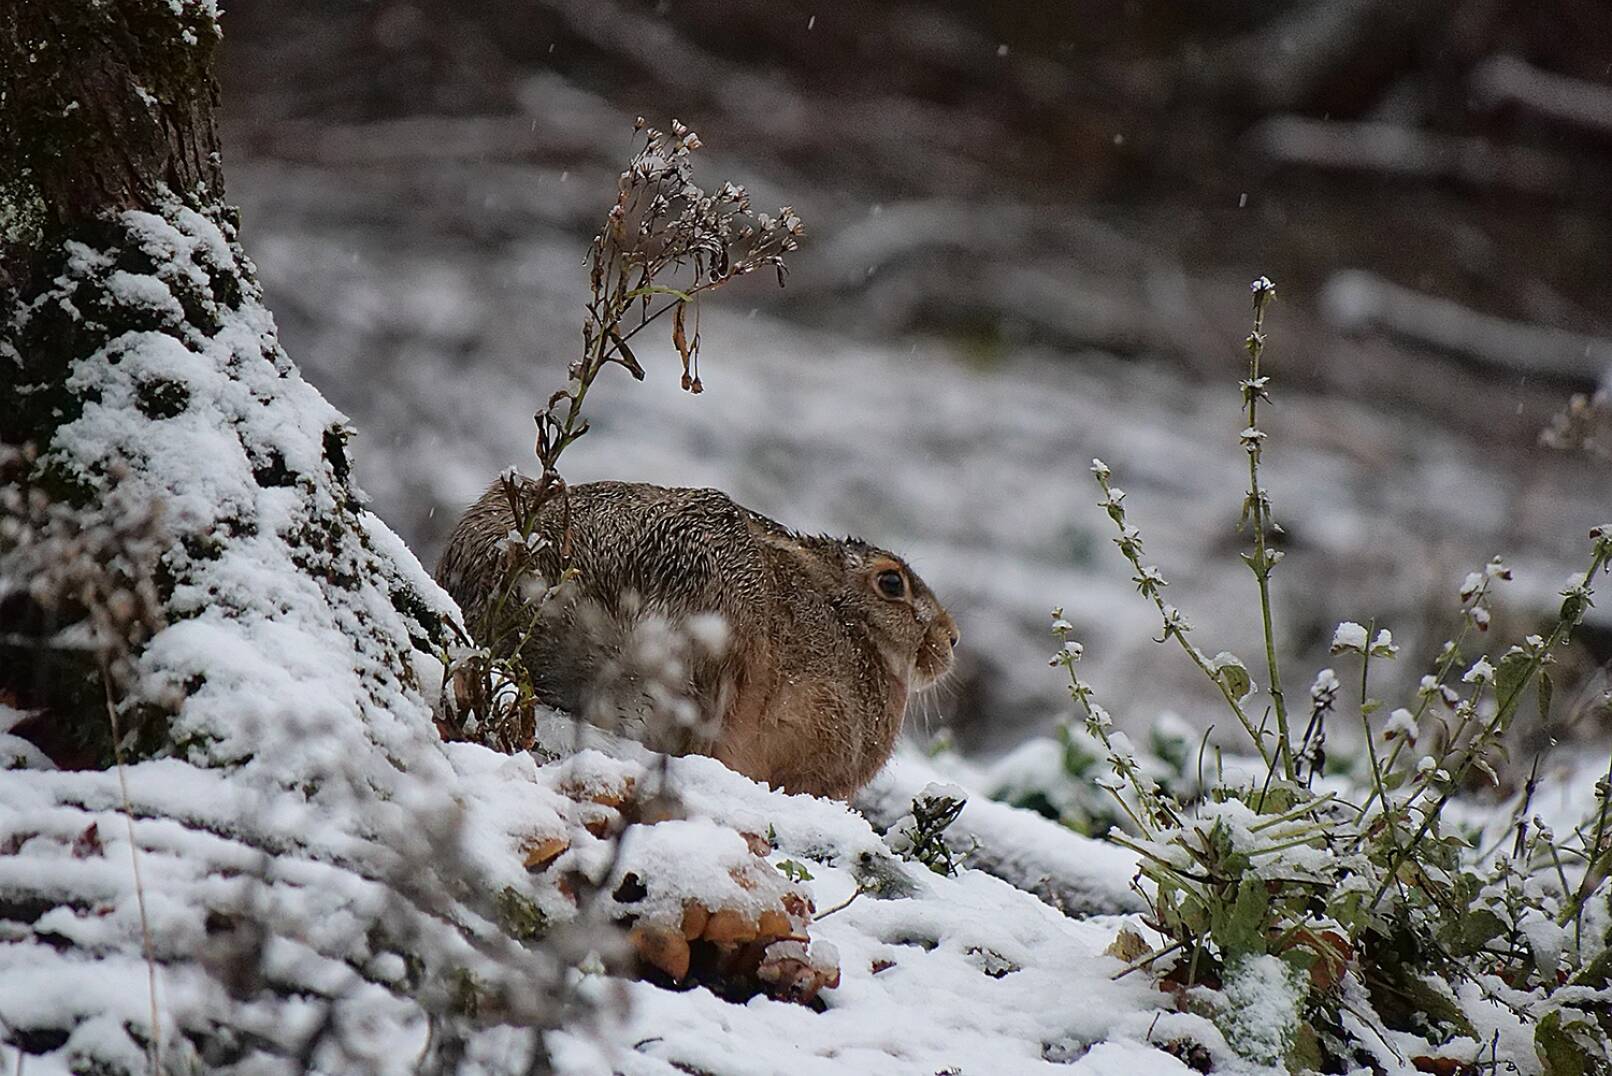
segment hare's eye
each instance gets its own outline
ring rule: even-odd
[[[876,584],[879,591],[883,596],[892,599],[899,599],[904,597],[906,592],[906,586],[904,577],[899,571],[893,570],[880,571],[876,577]]]

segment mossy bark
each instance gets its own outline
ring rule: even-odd
[[[219,92],[213,69],[220,36],[214,6],[204,0],[100,0],[94,4],[53,0],[12,0],[0,18],[0,70],[6,70],[5,124],[0,126],[0,158],[9,196],[33,210],[34,224],[59,229],[96,222],[110,210],[150,208],[161,188],[215,202],[224,196],[215,114]],[[27,242],[14,249],[8,235],[7,252],[28,260]]]
[[[11,445],[44,441],[72,402],[58,382],[72,358],[95,346],[83,318],[28,319],[28,338],[18,339],[19,322],[62,269],[69,241],[100,250],[117,230],[108,220],[119,210],[152,208],[161,198],[176,197],[201,210],[223,206],[224,190],[215,115],[219,92],[213,70],[219,32],[210,4],[156,0],[108,0],[96,3],[65,3],[60,0],[13,0],[0,15],[0,71],[6,72],[0,129],[0,299],[5,302],[7,363],[0,364],[0,440]]]
[[[382,912],[358,912],[359,899],[417,835],[421,816],[399,819],[398,803],[433,803],[452,775],[413,672],[418,650],[437,650],[450,604],[380,521],[366,511],[352,481],[347,421],[301,376],[281,346],[224,192],[215,123],[217,23],[213,0],[0,0],[0,739],[14,773],[0,773],[0,855],[13,865],[0,880],[0,978],[16,967],[56,984],[95,965],[147,964],[149,1003],[119,1009],[128,996],[0,1005],[0,1053],[46,1054],[45,1066],[95,1072],[300,1071],[344,1021],[300,1027],[331,979],[264,976],[271,940],[325,946],[310,966],[354,977],[323,1004],[415,1017],[422,970],[382,981],[370,977],[395,913],[411,946],[435,928],[449,951],[459,945],[459,913],[439,917],[429,838]],[[342,881],[323,904],[271,898],[274,862],[304,859]],[[132,875],[71,841],[119,802],[127,813]],[[316,914],[372,915],[371,949],[346,932],[320,935]],[[23,861],[88,857],[71,880]],[[276,828],[280,820],[317,805],[319,824]],[[97,924],[92,936],[60,927],[83,917]],[[245,898],[235,878],[263,870]]]
[[[214,66],[220,33],[212,0],[14,0],[0,9],[0,356],[0,495],[6,496],[11,527],[0,530],[0,701],[39,713],[17,730],[63,766],[108,765],[113,752],[107,712],[109,649],[131,669],[158,624],[199,614],[195,605],[177,609],[172,597],[198,580],[232,542],[258,534],[257,504],[249,496],[197,518],[165,520],[166,550],[148,564],[120,566],[129,578],[99,581],[135,587],[144,573],[157,594],[152,622],[121,641],[98,637],[97,646],[61,645],[63,630],[91,620],[107,589],[75,579],[72,594],[38,594],[40,567],[22,557],[50,537],[72,550],[128,509],[117,500],[126,475],[156,457],[171,421],[221,395],[219,374],[267,409],[287,393],[311,394],[274,338],[252,266],[237,242],[237,212],[224,202]],[[441,625],[411,586],[369,545],[347,455],[348,430],[334,414],[312,436],[320,459],[289,463],[281,441],[249,419],[224,415],[258,488],[293,491],[302,501],[282,534],[296,568],[332,592],[378,588],[407,621],[407,639],[367,640],[392,679],[409,683],[408,647],[433,645]],[[135,755],[172,751],[167,719],[202,682],[196,677],[153,690],[113,684]],[[62,436],[90,410],[117,407],[149,423],[149,443],[86,449],[82,435],[68,445]],[[129,376],[134,349],[176,345],[204,361],[193,377],[157,370]],[[352,599],[350,623],[363,632],[362,602]],[[173,487],[173,468],[141,488]],[[128,398],[102,398],[132,376]],[[284,411],[302,418],[310,410],[299,402]],[[107,561],[129,559],[102,546]]]

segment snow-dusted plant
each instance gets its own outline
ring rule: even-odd
[[[1497,653],[1469,655],[1467,648],[1488,629],[1490,591],[1511,573],[1497,557],[1460,588],[1461,624],[1411,698],[1394,707],[1370,694],[1373,663],[1395,659],[1399,649],[1388,630],[1346,621],[1334,632],[1332,651],[1358,667],[1358,697],[1350,708],[1338,669],[1323,669],[1311,682],[1309,720],[1295,738],[1282,689],[1270,585],[1280,534],[1258,472],[1268,437],[1258,426],[1259,404],[1270,401],[1263,319],[1276,287],[1263,276],[1253,284],[1254,329],[1247,339],[1248,375],[1240,382],[1246,422],[1239,436],[1250,466],[1242,513],[1253,540],[1243,559],[1256,577],[1268,679],[1265,706],[1246,666],[1232,654],[1210,656],[1193,643],[1188,618],[1163,599],[1164,575],[1148,562],[1110,467],[1097,459],[1091,466],[1137,589],[1160,613],[1160,643],[1175,642],[1213,685],[1259,759],[1252,778],[1223,770],[1192,800],[1158,784],[1076,670],[1084,649],[1056,610],[1053,627],[1071,692],[1114,777],[1103,781],[1129,824],[1111,837],[1141,856],[1139,884],[1160,940],[1130,961],[1126,971],[1151,969],[1187,1009],[1209,1015],[1250,1062],[1302,1071],[1367,1063],[1376,1068],[1476,1065],[1482,1048],[1494,1064],[1505,1049],[1538,1055],[1547,1074],[1607,1071],[1612,1064],[1612,1015],[1603,1001],[1612,987],[1609,780],[1599,782],[1593,817],[1560,839],[1529,813],[1533,781],[1516,804],[1510,855],[1480,847],[1450,821],[1448,807],[1481,774],[1498,785],[1494,762],[1526,697],[1548,712],[1553,694],[1548,668],[1586,616],[1597,576],[1612,567],[1612,524],[1592,530],[1590,565],[1566,585],[1554,624]],[[1355,709],[1365,742],[1364,774],[1357,786],[1325,779],[1327,723]]]
[[[1116,826],[1132,831],[1134,827],[1111,795],[1098,785],[1110,768],[1108,747],[1081,720],[1061,719],[1049,735],[1028,738],[990,765],[979,779],[979,788],[993,799],[1039,813],[1085,836],[1101,836]],[[1203,738],[1176,714],[1164,713],[1156,719],[1135,751],[1136,764],[1152,779],[1179,796],[1191,795],[1195,785]],[[945,744],[935,755],[945,758],[955,749]],[[1064,659],[1060,653],[1051,659],[1054,666]]]
[[[946,831],[956,821],[967,803],[967,794],[955,785],[930,782],[911,800],[911,810],[890,827],[888,840],[892,850],[907,859],[920,862],[936,873],[948,876],[954,875],[972,849],[960,849],[947,839]]]
[[[1574,394],[1562,411],[1553,417],[1550,425],[1541,433],[1540,440],[1543,445],[1560,450],[1580,451],[1604,460],[1612,459],[1612,388],[1604,385],[1592,394]]]
[[[640,381],[647,375],[630,344],[641,332],[670,313],[670,338],[682,362],[682,388],[696,394],[704,389],[699,373],[698,297],[740,277],[771,267],[782,287],[786,272],[784,256],[796,250],[804,228],[794,209],[782,207],[775,216],[754,211],[744,187],[728,182],[709,194],[693,182],[692,153],[702,146],[697,134],[674,119],[668,132],[649,127],[641,117],[636,126],[644,141],[619,177],[617,197],[591,246],[588,260],[590,294],[581,331],[582,353],[568,368],[568,382],[534,414],[539,474],[534,484],[507,470],[500,481],[514,524],[505,542],[502,569],[478,620],[459,631],[458,645],[444,652],[444,713],[450,715],[445,731],[507,751],[527,748],[532,741],[536,694],[521,654],[547,602],[561,593],[574,574],[566,568],[558,580],[542,580],[537,568],[542,539],[536,534],[540,513],[555,498],[565,507],[566,485],[558,466],[563,452],[589,431],[582,406],[600,373],[615,364]],[[568,560],[569,527],[559,550],[562,565]]]

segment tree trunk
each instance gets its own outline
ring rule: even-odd
[[[349,479],[346,421],[304,384],[276,341],[252,268],[236,242],[236,213],[226,205],[214,111],[219,97],[212,67],[220,33],[210,3],[125,0],[94,4],[21,0],[0,18],[0,66],[9,72],[0,174],[6,177],[0,283],[6,319],[0,331],[0,442],[13,526],[0,540],[13,586],[0,593],[0,688],[37,716],[22,730],[59,763],[106,765],[112,760],[104,695],[114,689],[143,756],[169,748],[168,721],[207,675],[160,676],[143,655],[164,623],[221,609],[226,616],[262,615],[251,594],[199,601],[235,542],[274,543],[335,611],[379,590],[399,615],[398,623],[370,622],[361,640],[396,687],[410,683],[410,645],[430,646],[440,625],[415,586],[370,547],[365,516]],[[89,623],[96,641],[61,634],[73,623]],[[63,561],[93,550],[101,571]]]
[[[224,196],[215,113],[219,91],[212,71],[220,34],[206,4],[162,5],[129,0],[91,5],[32,0],[17,0],[0,28],[0,48],[12,77],[5,154],[18,183],[32,186],[47,222],[60,228],[93,222],[109,210],[149,208],[164,188],[213,202]]]
[[[0,1036],[0,1068],[13,1049],[82,1071],[296,1071],[317,1060],[329,1072],[397,1067],[398,1048],[450,1057],[456,1040],[440,1021],[486,1010],[501,967],[535,981],[481,896],[494,891],[442,843],[464,805],[416,678],[453,608],[400,542],[367,510],[350,479],[347,422],[299,374],[280,346],[223,194],[212,67],[219,36],[212,0],[12,0],[0,9],[0,316],[0,771]]]

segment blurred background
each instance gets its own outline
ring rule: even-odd
[[[958,616],[964,636],[959,672],[919,718],[920,736],[948,729],[965,751],[996,753],[1067,712],[1060,673],[1047,667],[1049,609],[1062,604],[1088,649],[1087,673],[1119,721],[1139,728],[1170,711],[1201,727],[1219,713],[1181,653],[1155,645],[1156,615],[1134,592],[1087,467],[1104,458],[1201,649],[1237,651],[1263,682],[1255,584],[1237,558],[1246,462],[1237,440],[1251,278],[1267,273],[1280,287],[1269,325],[1266,475],[1288,556],[1274,576],[1290,698],[1310,684],[1338,620],[1375,621],[1404,646],[1393,675],[1411,684],[1455,624],[1461,578],[1498,552],[1516,569],[1498,604],[1491,650],[1542,624],[1567,574],[1587,562],[1587,529],[1612,517],[1612,464],[1604,452],[1547,450],[1539,438],[1574,393],[1594,392],[1612,365],[1612,12],[1603,0],[1125,0],[816,4],[801,0],[258,0],[229,11],[224,86],[227,173],[286,348],[359,429],[358,472],[375,508],[431,566],[458,514],[504,466],[534,467],[531,417],[578,351],[585,254],[634,142],[633,118],[689,123],[704,139],[697,179],[746,183],[760,207],[793,204],[809,232],[784,290],[758,276],[703,302],[703,396],[680,393],[672,349],[641,349],[647,384],[608,372],[589,402],[594,431],[565,458],[572,482],[606,477],[722,487],[749,506],[802,529],[855,533],[904,552]],[[1561,671],[1554,722],[1529,734],[1578,746],[1604,732],[1612,604],[1607,598]]]

